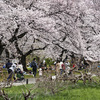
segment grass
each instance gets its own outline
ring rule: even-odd
[[[29,78],[33,78],[33,75],[24,75],[24,76],[25,79]]]
[[[82,81],[79,81],[77,84],[77,85],[70,84],[64,91],[54,94],[56,95],[46,94],[44,93],[43,89],[35,89],[31,92],[34,93],[38,92],[38,93],[34,98],[33,100],[43,100],[41,99],[46,100],[100,100],[100,84],[90,83],[92,84],[87,83],[86,85],[83,85]],[[14,86],[10,88],[5,88],[5,90],[9,97],[13,97],[12,98],[11,100],[24,100],[24,98],[22,98],[23,94],[22,95],[23,90],[25,93],[26,89],[25,86],[21,85],[23,86]],[[33,75],[25,75],[25,78],[33,78]],[[35,86],[31,85],[26,85],[26,86],[28,90],[30,88]],[[94,77],[94,79],[99,80],[98,77]],[[1,98],[3,97],[0,97],[0,100],[5,100]],[[37,76],[38,78],[38,73]],[[32,99],[27,99],[30,100]]]
[[[54,95],[46,94],[44,94],[44,91],[36,89],[32,91],[35,93],[37,92],[35,91],[38,91],[38,95],[36,96],[35,96],[34,100],[43,100],[41,99],[46,100],[100,100],[100,87],[99,83],[98,85],[93,83],[91,84],[84,85],[82,84],[84,83],[80,82],[76,85],[72,85],[72,83],[69,87],[68,85],[68,88],[63,91],[58,93]],[[14,97],[10,100],[24,100],[23,98],[19,98],[22,96],[22,90],[25,91],[26,91],[25,87],[23,85],[21,86],[14,86],[11,88],[6,88],[5,90],[9,97]],[[34,86],[32,85],[26,85],[26,86],[28,89]],[[0,100],[3,100],[1,97]]]
[[[8,95],[8,97],[9,97],[13,98],[10,100],[25,100],[22,98],[23,99],[20,98],[23,94],[22,95],[23,91],[26,91],[26,89],[24,85],[20,85],[22,86],[13,86],[10,88],[6,88],[4,89]],[[33,86],[31,85],[26,85],[27,88],[31,88]],[[1,98],[0,98],[0,100],[5,100]]]
[[[89,85],[89,84],[85,86],[81,83],[78,84],[74,86],[72,86],[72,85],[68,87],[69,88],[55,95],[51,96],[50,95],[42,96],[43,95],[38,96],[36,100],[43,100],[41,99],[46,100],[100,100],[100,85],[92,84]]]
[[[8,75],[8,73],[6,69],[2,69],[2,71],[0,73],[0,82],[7,79]]]
[[[32,68],[31,67],[27,67],[28,72],[29,71],[32,71]]]

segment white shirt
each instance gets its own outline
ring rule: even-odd
[[[10,69],[14,72],[16,68],[16,64],[13,63],[11,67],[8,69]]]
[[[67,73],[69,73],[70,69],[70,67],[67,67],[66,70]]]
[[[60,62],[60,66],[59,69],[62,69],[62,66],[63,62]]]
[[[65,64],[68,66],[70,66],[70,63],[68,62]]]
[[[40,68],[39,71],[39,76],[42,76],[42,68]]]
[[[20,70],[23,71],[23,66],[24,65],[20,64],[16,67],[18,68],[22,69]]]

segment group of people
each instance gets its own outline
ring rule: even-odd
[[[69,73],[70,69],[70,63],[68,61],[66,62],[58,60],[56,64],[56,73],[57,77],[59,75],[61,75],[66,72]]]
[[[36,63],[36,58],[33,58],[33,60],[30,64],[31,69],[32,67],[33,76],[36,77],[37,72],[37,68],[39,72],[39,76],[40,78],[43,74],[43,71],[47,69],[47,67],[45,61],[44,61],[39,64]]]
[[[54,63],[55,67],[54,68],[55,71],[57,76],[60,75],[61,75],[66,72],[69,74],[71,72],[70,63],[66,60],[67,61],[56,60],[58,61]],[[15,76],[13,77],[15,81],[16,79],[15,75],[13,75],[15,73],[16,69],[20,69],[23,73],[23,67],[21,63],[17,64],[18,63],[12,63],[8,60],[7,64],[6,62],[6,67],[8,71],[9,76],[8,76],[7,80],[11,79],[12,75]],[[42,76],[43,72],[43,71],[47,69],[46,63],[42,62],[42,64],[41,62],[39,66],[36,62],[36,58],[33,58],[32,62],[30,63],[31,69],[32,67],[33,76],[36,77],[37,72],[37,68],[39,72],[39,76]],[[77,65],[73,64],[72,67],[73,68]]]
[[[13,78],[16,82],[16,73],[17,71],[21,71],[23,74],[24,70],[23,72],[23,66],[20,62],[18,63],[11,63],[9,59],[5,66],[6,70],[7,68],[8,74],[7,81],[9,81],[12,77],[13,75]],[[33,60],[30,64],[31,68],[32,68],[33,76],[36,77],[38,66],[36,62],[36,58],[33,58]],[[39,76],[42,76],[42,69],[39,65]]]
[[[64,62],[59,60],[53,64],[55,65],[53,69],[51,68],[52,69],[48,68],[51,70],[53,70],[54,69],[56,73],[56,75],[61,75],[66,72],[69,73],[70,71],[70,63],[68,61]],[[45,69],[46,71],[48,69],[45,63],[43,62],[42,62],[38,65],[37,66],[36,59],[35,57],[31,63],[30,64],[31,69],[32,67],[33,76],[36,77],[37,71],[38,68],[39,76],[42,76]],[[75,66],[74,65],[74,67],[75,67]]]
[[[5,68],[7,68],[8,74],[7,81],[10,81],[12,77],[12,75],[15,82],[17,78],[16,79],[15,73],[18,72],[21,74],[23,74],[23,66],[19,61],[18,65],[17,63],[11,63],[9,59],[7,63],[6,62]]]
[[[70,63],[68,61],[64,62],[59,60],[58,61],[54,63],[55,67],[54,69],[56,73],[56,75],[61,75],[66,72],[69,73],[70,73]],[[37,68],[39,72],[39,76],[42,76],[45,69],[46,70],[47,69],[46,65],[42,62],[41,61],[40,65],[37,65],[35,57],[32,62],[30,64],[31,67],[33,72],[33,76],[36,77],[37,70]],[[73,67],[75,67],[74,65]],[[52,70],[52,69],[51,68],[51,70]]]

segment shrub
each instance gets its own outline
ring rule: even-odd
[[[47,66],[50,66],[54,64],[54,61],[50,58],[46,58],[45,61]]]

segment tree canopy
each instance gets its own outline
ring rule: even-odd
[[[0,0],[0,54],[1,56],[4,50],[5,50],[7,58],[8,57],[18,57],[22,59],[24,56],[24,58],[28,55],[33,52],[41,54],[41,50],[44,50],[44,54],[48,56],[54,57],[56,58],[60,56],[63,56],[63,54],[69,54],[73,52],[73,53],[83,55],[86,59],[94,61],[97,61],[99,57],[99,52],[100,44],[99,40],[100,34],[99,26],[100,28],[100,23],[99,19],[100,15],[99,6],[100,2],[97,0],[55,0],[57,1],[51,0]]]

